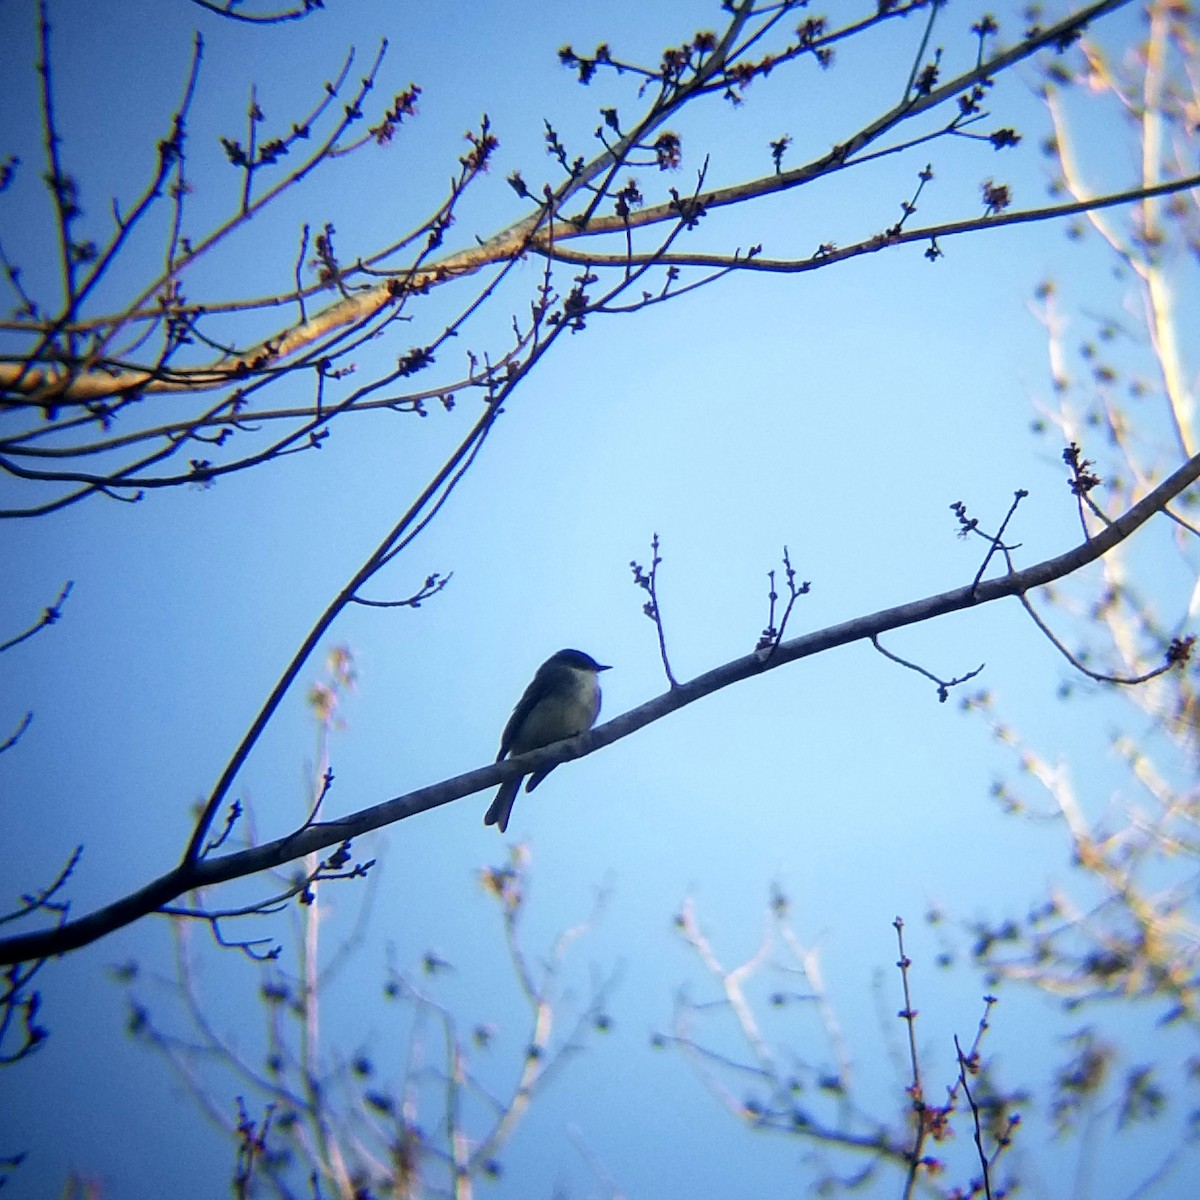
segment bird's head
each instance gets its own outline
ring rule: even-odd
[[[608,670],[610,666],[600,664],[589,655],[576,649],[562,649],[555,653],[547,662],[547,666],[555,665],[569,667],[573,669],[597,672]]]

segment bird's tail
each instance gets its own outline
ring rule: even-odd
[[[500,832],[505,833],[511,815],[511,811],[520,787],[521,779],[517,778],[501,785],[495,797],[484,818],[484,825],[497,825]]]

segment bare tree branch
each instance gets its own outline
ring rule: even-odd
[[[198,6],[219,16],[236,21],[251,24],[279,24],[303,19],[324,8],[324,0],[301,0],[298,6],[259,14],[242,12],[238,9],[243,0],[224,0],[224,3],[218,3],[214,0],[191,0]]]
[[[249,731],[214,789],[182,863],[142,888],[101,909],[55,928],[0,940],[0,965],[65,953],[153,913],[186,892],[266,870],[518,777],[595,752],[700,699],[747,679],[828,650],[892,630],[1008,598],[1019,597],[1031,589],[1071,575],[1123,542],[1200,477],[1200,458],[1191,459],[1095,537],[1058,556],[1002,576],[927,597],[798,637],[717,667],[576,738],[406,793],[336,820],[309,824],[299,831],[249,849],[217,857],[200,857],[199,847],[242,762],[312,647],[369,572],[359,571],[314,628]],[[388,539],[405,527],[403,521]]]
[[[731,253],[690,253],[635,245],[635,234],[682,218],[678,193],[646,205],[636,182],[618,183],[618,173],[643,165],[670,171],[680,163],[679,138],[663,128],[687,108],[713,98],[743,104],[748,84],[806,56],[828,66],[835,44],[922,9],[931,27],[939,8],[924,0],[882,5],[836,29],[815,18],[788,32],[785,18],[797,5],[731,4],[722,34],[698,34],[650,68],[617,61],[606,47],[590,60],[567,48],[559,56],[586,82],[602,68],[641,79],[642,114],[627,129],[614,109],[604,109],[600,154],[573,159],[552,127],[546,137],[565,178],[535,195],[516,172],[508,181],[530,207],[528,213],[487,239],[447,251],[442,244],[459,199],[484,169],[497,140],[485,118],[446,199],[409,233],[374,253],[342,265],[334,254],[331,224],[316,239],[317,279],[305,285],[297,268],[293,290],[249,301],[212,296],[199,303],[182,294],[188,269],[278,196],[300,183],[317,167],[372,140],[389,142],[396,124],[413,113],[419,87],[402,92],[368,137],[343,143],[379,71],[384,46],[336,120],[304,162],[255,197],[252,178],[275,163],[282,140],[260,142],[258,102],[252,99],[248,148],[226,137],[227,155],[242,174],[236,211],[201,237],[182,237],[184,118],[195,90],[200,46],[169,136],[160,143],[158,171],[107,245],[82,254],[75,234],[77,186],[61,161],[49,66],[49,24],[42,9],[43,110],[67,293],[57,317],[46,319],[27,303],[20,318],[0,323],[0,330],[34,343],[22,353],[0,356],[0,403],[27,421],[0,440],[0,471],[53,495],[1,511],[3,517],[38,516],[96,494],[129,500],[147,489],[200,484],[318,446],[335,418],[373,408],[422,413],[423,400],[451,395],[454,387],[487,385],[473,373],[463,382],[407,391],[409,378],[433,363],[432,342],[400,357],[400,369],[354,387],[333,387],[355,369],[347,354],[397,325],[424,296],[489,270],[501,273],[529,251],[588,272],[660,270],[666,286],[618,306],[594,306],[593,313],[629,312],[673,298],[735,270],[809,271],[894,246],[927,241],[929,257],[940,255],[937,238],[1091,211],[1196,186],[1197,176],[1019,213],[1005,212],[1008,188],[996,184],[986,216],[914,229],[905,226],[933,169],[927,167],[900,223],[845,249],[825,242],[804,259],[767,258],[758,247]],[[748,203],[947,136],[979,138],[999,150],[1020,140],[1011,129],[980,136],[968,129],[983,117],[982,98],[997,76],[1043,51],[1062,52],[1087,25],[1131,1],[1096,0],[1045,29],[1028,29],[1010,48],[987,54],[995,27],[978,26],[975,66],[939,85],[937,62],[924,62],[925,46],[905,68],[909,78],[901,99],[828,152],[799,167],[783,169],[787,138],[773,144],[773,171],[740,184],[698,188],[688,203],[689,229],[715,208]],[[102,316],[84,312],[85,303],[175,169],[175,216],[163,271],[140,288],[123,311]],[[300,318],[237,348],[205,332],[214,316],[300,307]],[[261,392],[298,373],[313,382],[313,408],[261,403]],[[147,397],[220,394],[174,423],[155,419]],[[259,433],[257,422],[286,422],[290,432],[256,448],[215,460],[212,451]],[[349,58],[317,104],[293,129],[314,129],[348,80]],[[944,107],[950,116],[938,127],[888,142],[900,129]],[[462,307],[455,333],[491,291],[495,280]],[[306,302],[331,290],[340,298],[313,315]],[[714,271],[710,278],[677,282],[686,267]],[[186,448],[195,449],[185,469],[158,470],[164,462],[187,460]],[[143,361],[133,352],[155,338],[158,350]],[[524,350],[519,341],[501,361],[516,362]],[[244,17],[233,2],[214,10]],[[217,353],[206,362],[194,362],[206,346]],[[125,428],[109,429],[119,415]]]

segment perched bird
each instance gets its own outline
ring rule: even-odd
[[[587,654],[573,649],[564,649],[557,652],[542,664],[516,706],[503,732],[497,762],[577,735],[591,728],[599,713],[601,701],[598,673],[611,668],[597,662]],[[496,824],[504,834],[523,777],[518,777],[501,785],[484,819],[485,825]],[[550,766],[532,773],[526,785],[527,792],[537,786],[554,767]]]

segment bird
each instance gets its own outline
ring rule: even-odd
[[[611,668],[599,663],[589,655],[576,649],[561,649],[541,665],[517,704],[503,731],[497,762],[577,735],[591,728],[599,713],[601,701],[598,673]],[[502,835],[506,830],[523,775],[502,784],[484,818],[484,825],[497,825]],[[554,763],[529,775],[525,790],[532,791],[553,769]]]

